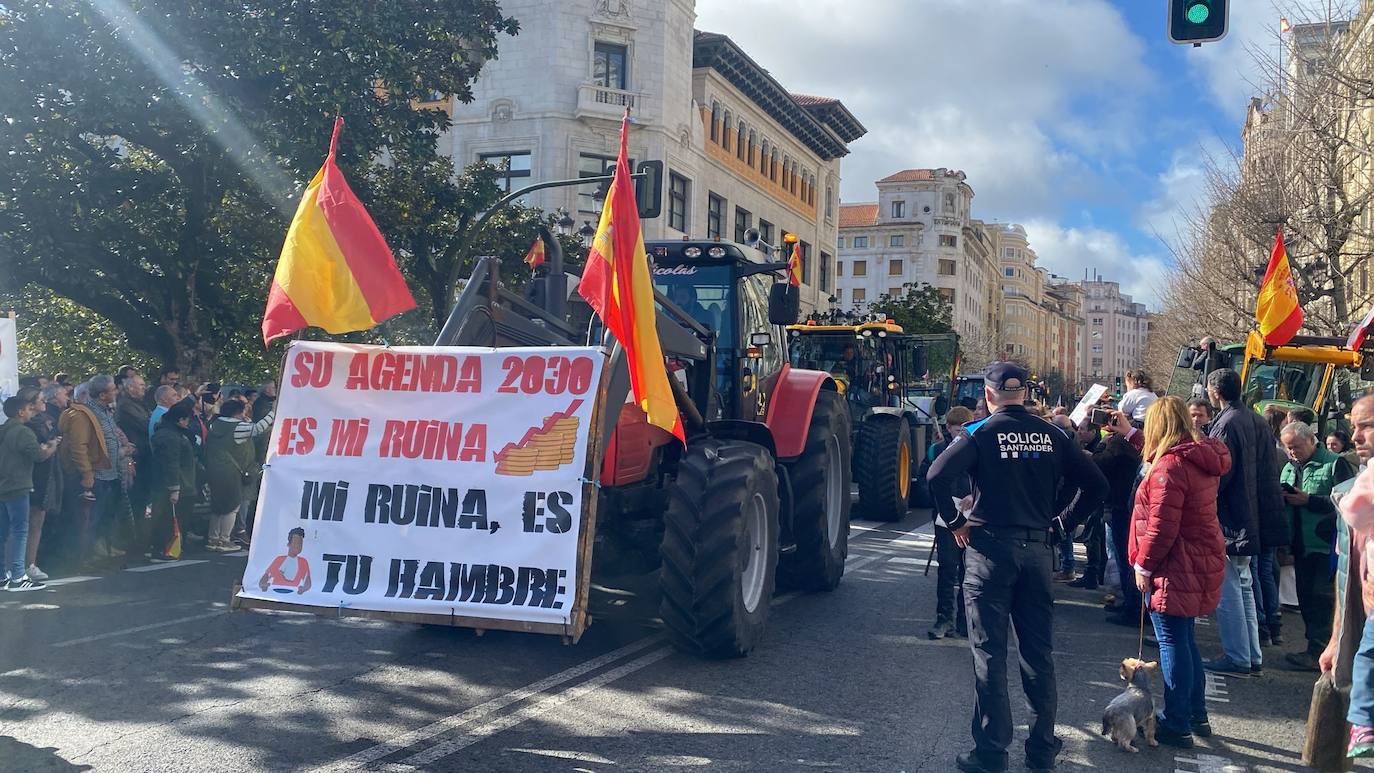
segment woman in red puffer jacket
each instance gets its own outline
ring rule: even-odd
[[[1146,595],[1160,649],[1161,669],[1165,684],[1164,709],[1157,719],[1157,740],[1185,748],[1192,747],[1192,734],[1210,735],[1204,696],[1204,670],[1194,635],[1195,618],[1213,612],[1218,605],[1226,560],[1225,543],[1217,516],[1218,479],[1231,467],[1230,453],[1223,442],[1195,435],[1181,399],[1166,396],[1150,406],[1146,415],[1143,456],[1148,467],[1136,493],[1129,539],[1129,559],[1136,572],[1136,586]]]

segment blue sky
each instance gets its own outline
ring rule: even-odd
[[[1230,35],[1221,42],[1196,48],[1174,45],[1166,39],[1166,0],[806,0],[697,0],[698,28],[730,35],[792,91],[840,97],[870,131],[843,162],[842,199],[852,202],[874,199],[873,181],[903,167],[947,167],[966,170],[975,193],[975,217],[1026,224],[1044,267],[1075,279],[1094,268],[1153,306],[1170,258],[1156,231],[1169,235],[1179,212],[1195,206],[1203,192],[1203,154],[1225,155],[1227,146],[1237,147],[1247,101],[1259,80],[1251,48],[1275,49],[1279,11],[1267,0],[1232,0]]]

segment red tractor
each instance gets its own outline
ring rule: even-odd
[[[687,439],[685,447],[667,432],[647,423],[644,413],[628,399],[629,377],[624,352],[574,294],[569,313],[561,313],[568,295],[559,282],[530,288],[523,298],[501,288],[495,260],[482,259],[456,305],[438,344],[495,346],[606,345],[610,352],[607,393],[599,415],[605,445],[592,564],[594,587],[628,587],[650,581],[659,595],[659,614],[671,639],[681,650],[708,657],[742,656],[752,650],[763,636],[775,587],[828,591],[839,585],[847,555],[850,505],[850,417],[834,380],[826,373],[794,368],[788,363],[785,326],[797,321],[799,301],[797,289],[780,280],[787,264],[753,262],[753,251],[729,242],[649,242],[657,301],[657,327]]]

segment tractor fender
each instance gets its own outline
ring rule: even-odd
[[[801,455],[806,441],[806,435],[819,392],[823,390],[837,392],[837,383],[826,372],[798,369],[785,365],[778,376],[765,416],[765,423],[773,435],[777,457],[781,459],[792,459]]]
[[[777,456],[777,450],[773,433],[767,425],[758,422],[734,420],[720,420],[707,423],[708,434],[712,436],[727,439],[747,441],[764,447],[769,451],[770,455]]]

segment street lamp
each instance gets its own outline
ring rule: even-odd
[[[584,220],[584,224],[578,231],[579,236],[581,237],[584,245],[589,245],[597,230],[592,225],[589,220]]]
[[[571,232],[575,222],[564,208],[557,209],[559,216],[556,222],[560,235],[568,236]]]

